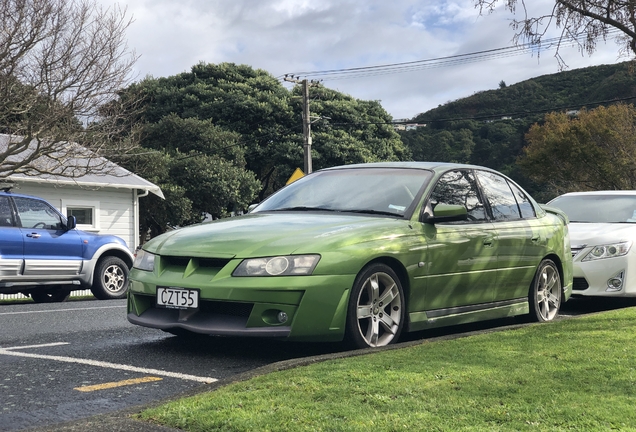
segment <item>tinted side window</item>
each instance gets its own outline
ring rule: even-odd
[[[63,225],[59,214],[49,205],[42,201],[26,198],[14,197],[22,227],[27,228],[40,228],[54,230],[62,229]]]
[[[509,184],[517,201],[521,214],[522,218],[532,218],[536,216],[536,214],[533,206],[530,202],[526,194],[520,189],[515,185],[509,182]]]
[[[13,226],[13,220],[11,208],[8,196],[7,198],[5,195],[4,197],[0,197],[0,227],[9,227]]]
[[[439,180],[431,196],[430,201],[433,206],[440,204],[462,205],[467,208],[469,221],[484,221],[487,219],[484,207],[477,189],[475,179],[470,171],[457,170],[449,172],[443,175]]]
[[[506,179],[494,173],[483,171],[477,171],[476,175],[482,187],[485,197],[491,208],[494,219],[498,221],[507,220],[513,220],[520,219],[521,217],[516,200]]]

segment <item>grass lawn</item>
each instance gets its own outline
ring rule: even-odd
[[[223,387],[211,392],[173,402],[141,413],[141,419],[189,431],[479,431],[636,430],[636,308],[627,308],[578,318],[449,340],[423,341],[421,345],[325,362],[273,373]]]

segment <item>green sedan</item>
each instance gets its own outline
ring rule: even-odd
[[[485,167],[446,163],[398,162],[350,165],[320,170],[297,180],[266,199],[245,215],[182,228],[151,239],[139,250],[130,277],[127,319],[134,324],[159,329],[178,335],[195,333],[226,336],[267,337],[301,341],[344,341],[356,348],[383,346],[397,341],[404,332],[526,314],[536,321],[551,321],[557,316],[561,303],[569,299],[572,288],[572,264],[567,217],[559,210],[540,206],[512,180]]]

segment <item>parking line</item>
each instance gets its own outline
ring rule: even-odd
[[[115,382],[106,383],[94,385],[77,387],[73,389],[83,392],[89,392],[101,390],[114,388],[124,386],[137,384],[151,382],[159,381],[163,378],[155,377],[145,377],[143,378],[131,379]]]
[[[19,357],[41,359],[99,367],[140,373],[148,375],[155,375],[205,383],[212,383],[218,381],[218,379],[171,372],[155,369],[143,368],[127,365],[113,363],[86,359],[75,358],[63,356],[56,356],[18,352],[14,350],[20,347],[13,347],[8,349],[4,348],[0,348],[0,355],[5,355]],[[29,346],[30,349],[35,346]]]
[[[45,347],[49,347],[65,345],[71,344],[67,342],[56,342],[58,343],[53,343],[34,345],[25,346],[13,347],[8,347],[2,348],[6,350],[23,349],[38,348]]]
[[[29,314],[44,313],[51,313],[73,311],[80,311],[101,309],[105,309],[120,308],[125,309],[127,305],[120,305],[118,306],[102,306],[98,307],[76,308],[71,308],[50,310],[30,311],[5,312],[1,312],[0,316],[7,315]]]

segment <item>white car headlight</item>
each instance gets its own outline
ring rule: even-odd
[[[247,276],[282,276],[305,275],[311,275],[317,264],[320,259],[320,255],[293,255],[289,256],[282,256],[246,259],[241,262],[231,275],[240,277]]]
[[[632,244],[631,240],[626,242],[616,243],[604,245],[594,246],[590,252],[584,257],[582,261],[591,261],[601,259],[617,257],[625,255],[628,253]]]
[[[141,270],[153,272],[154,268],[155,255],[146,251],[140,248],[137,252],[133,265],[133,267]]]

